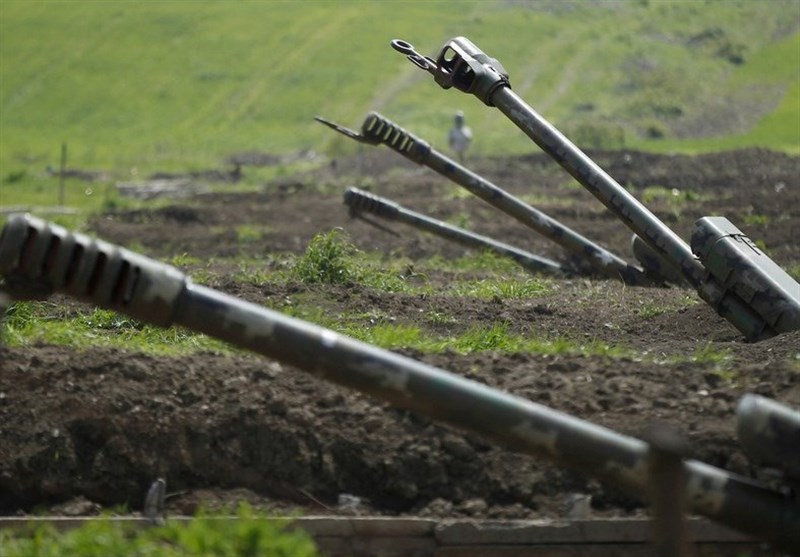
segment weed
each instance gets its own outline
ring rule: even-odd
[[[692,361],[703,364],[712,364],[716,366],[729,361],[732,357],[731,353],[729,349],[721,349],[715,348],[713,344],[709,342],[695,349],[691,357]]]
[[[492,299],[496,298],[507,299],[532,298],[541,296],[551,291],[553,283],[549,280],[534,278],[523,280],[501,278],[495,279],[487,279],[459,281],[451,286],[449,290],[452,295],[459,296],[468,296],[486,299]]]
[[[483,327],[473,327],[465,333],[454,340],[449,347],[461,353],[468,353],[492,350],[511,352],[519,350],[522,344],[521,338],[511,335],[509,332],[507,323],[493,323],[489,328]]]
[[[342,230],[337,228],[325,233],[321,233],[314,236],[304,254],[298,258],[292,270],[293,274],[300,280],[307,283],[326,283],[330,284],[345,283],[355,279],[357,274],[350,257],[358,251],[352,244],[348,242]]]
[[[716,348],[713,343],[708,342],[695,348],[691,354],[683,356],[674,356],[667,359],[672,363],[691,362],[708,368],[714,373],[727,380],[732,380],[735,376],[727,367],[729,363],[733,360],[733,355],[728,348]]]
[[[748,225],[766,225],[770,223],[770,218],[768,215],[756,214],[751,214],[743,216],[743,222]]]
[[[201,259],[197,257],[189,255],[184,252],[184,253],[176,255],[166,261],[171,265],[180,268],[185,268],[190,266],[197,265],[201,263]]]
[[[454,260],[448,260],[438,255],[433,256],[427,260],[418,262],[414,265],[422,269],[430,269],[443,270],[457,272],[490,272],[494,275],[500,273],[507,275],[516,272],[520,273],[520,276],[525,276],[521,271],[520,267],[509,258],[502,257],[488,250],[482,250],[459,258]]]
[[[638,310],[638,314],[645,319],[649,319],[670,311],[668,307],[659,304],[644,302]]]
[[[410,281],[417,278],[425,279],[424,275],[417,273],[407,275],[385,270],[371,269],[367,266],[361,266],[357,279],[361,284],[382,292],[416,292],[420,293],[429,290]]]
[[[373,326],[349,327],[344,328],[341,332],[364,342],[390,350],[408,347],[420,349],[424,347],[430,350],[432,346],[419,327],[411,325],[388,323],[380,323]]]
[[[471,217],[470,213],[466,212],[460,212],[453,215],[446,221],[455,226],[468,231],[471,227]]]
[[[450,315],[432,310],[429,310],[425,315],[427,322],[434,325],[452,325],[458,322],[456,318]]]
[[[250,243],[260,241],[267,231],[263,227],[248,225],[240,225],[236,227],[237,241],[243,243]]]
[[[13,344],[17,344],[21,343],[25,336],[34,327],[35,317],[33,307],[33,302],[15,302],[8,307],[0,323],[0,343]]]

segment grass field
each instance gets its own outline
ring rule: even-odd
[[[755,145],[796,152],[800,149],[800,4],[797,0],[689,2],[654,1],[584,2],[398,2],[166,1],[155,3],[68,1],[43,2],[4,0],[0,6],[0,173],[4,205],[16,202],[22,186],[39,176],[47,165],[57,166],[61,144],[67,142],[71,165],[124,173],[216,166],[231,152],[250,150],[281,153],[307,149],[336,154],[356,147],[312,121],[318,113],[350,126],[358,126],[368,110],[377,110],[430,141],[440,144],[455,109],[463,110],[476,133],[475,152],[520,153],[533,147],[501,114],[460,93],[440,90],[429,77],[389,48],[391,38],[404,38],[431,55],[449,38],[463,34],[501,61],[511,75],[512,86],[541,113],[581,142],[659,150],[699,151]]]

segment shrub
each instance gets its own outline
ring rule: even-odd
[[[315,235],[304,253],[296,262],[293,268],[294,275],[300,280],[307,283],[324,283],[333,284],[349,282],[355,278],[356,274],[350,256],[357,252],[356,248],[348,242],[342,230],[337,228],[325,233]]]

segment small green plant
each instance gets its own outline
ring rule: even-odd
[[[433,256],[426,260],[418,262],[414,264],[422,269],[449,270],[456,272],[490,272],[493,274],[501,273],[505,275],[515,272],[521,272],[520,267],[509,258],[499,256],[492,252],[487,250],[482,250],[458,258],[454,260],[448,260],[438,255]]]
[[[15,302],[9,306],[0,322],[0,343],[14,344],[19,343],[24,336],[26,332],[30,330],[35,320],[32,302]]]
[[[438,311],[430,310],[425,315],[427,322],[434,325],[452,325],[457,323],[457,319],[454,317]]]
[[[707,343],[696,348],[691,356],[691,360],[698,363],[715,365],[715,366],[723,364],[731,360],[732,356],[729,349],[718,349],[711,343]]]
[[[390,350],[407,347],[420,347],[428,344],[422,331],[418,326],[387,323],[383,323],[373,326],[344,329],[343,334],[357,338],[365,342]]]
[[[695,202],[703,199],[702,195],[689,189],[668,188],[656,185],[657,186],[650,186],[645,188],[642,194],[642,198],[643,202],[648,203],[658,200],[665,200],[671,205],[682,205],[688,202]]]
[[[474,327],[462,335],[455,339],[450,347],[458,352],[465,353],[478,352],[492,350],[511,352],[519,350],[522,344],[521,339],[509,333],[509,328],[507,323],[493,323],[490,328],[482,327]]]
[[[645,319],[649,319],[670,311],[667,307],[659,304],[646,302],[642,304],[638,311],[639,315]]]
[[[197,265],[201,263],[201,260],[184,252],[184,253],[176,255],[169,259],[167,262],[175,267],[179,267],[183,268],[194,265]]]
[[[447,219],[447,222],[462,229],[469,230],[471,227],[471,215],[467,212],[462,211],[453,215]]]
[[[312,239],[303,255],[297,259],[293,268],[293,275],[304,283],[324,283],[333,284],[349,282],[357,276],[351,257],[358,251],[352,244],[348,242],[342,230],[337,228],[328,232],[315,235]]]
[[[756,214],[751,214],[743,216],[743,222],[748,225],[765,225],[769,224],[771,219],[768,215]]]
[[[240,225],[236,227],[236,233],[238,242],[245,243],[252,243],[261,240],[265,233],[265,231],[262,227],[247,225]]]
[[[691,354],[680,356],[673,356],[667,360],[673,363],[690,362],[701,365],[722,378],[731,381],[734,375],[728,368],[728,364],[733,360],[733,355],[729,348],[717,348],[711,341],[696,347]]]

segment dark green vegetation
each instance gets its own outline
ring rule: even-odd
[[[318,554],[311,539],[301,531],[286,532],[280,523],[260,517],[244,504],[237,514],[239,520],[221,519],[201,514],[187,523],[170,522],[163,526],[146,529],[132,529],[130,525],[103,519],[90,522],[80,528],[66,532],[59,532],[51,527],[43,527],[28,535],[19,535],[0,530],[0,557],[198,557],[212,555],[216,557],[314,557]]]

